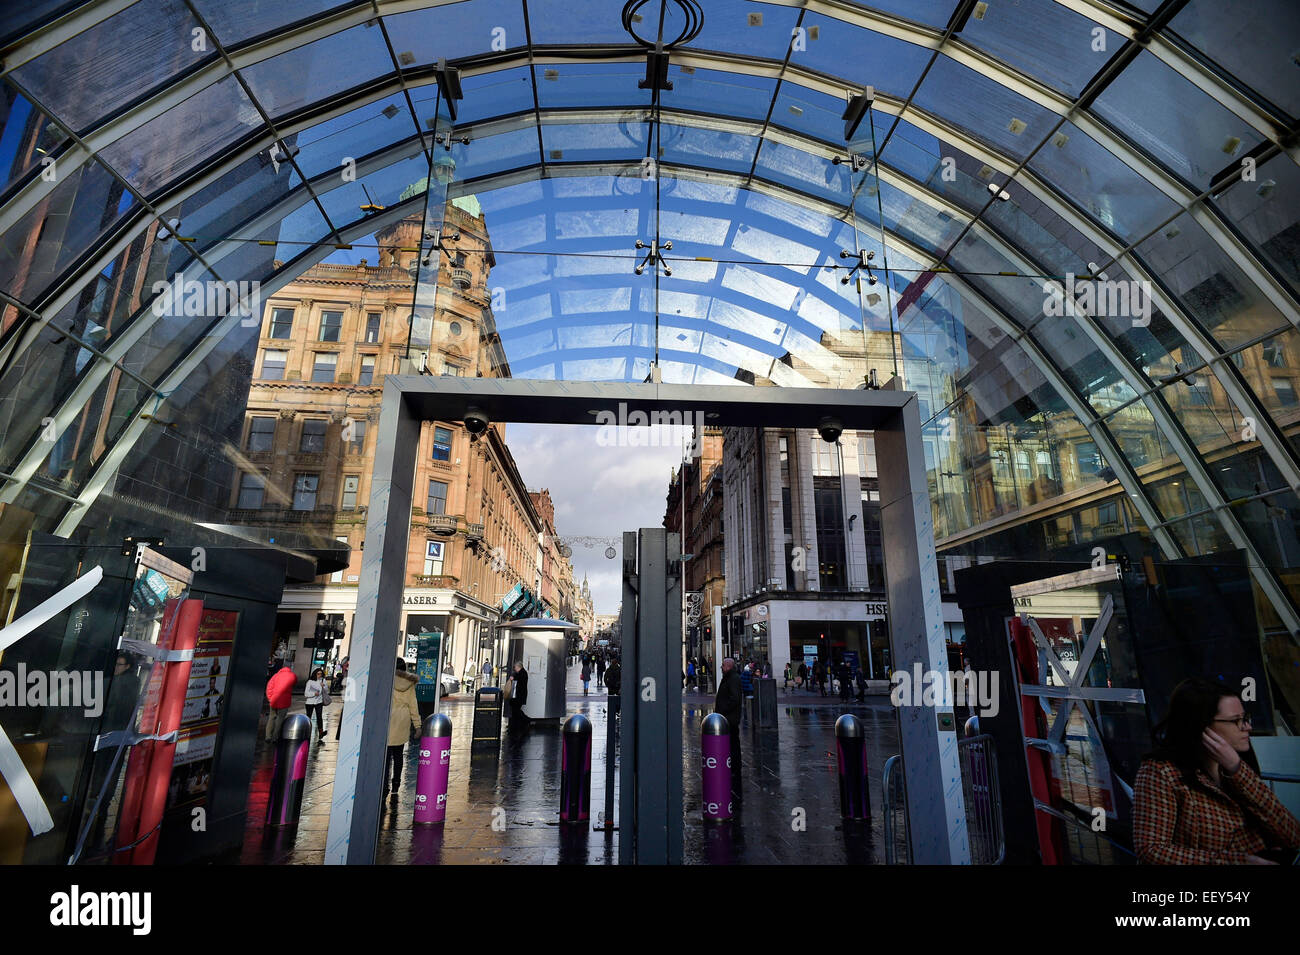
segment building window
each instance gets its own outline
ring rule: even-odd
[[[846,549],[845,545],[843,504],[838,478],[814,478],[814,497],[819,563],[820,590],[827,591],[845,589],[847,583],[845,561]]]
[[[319,474],[299,474],[295,476],[292,510],[308,511],[316,509],[316,498],[319,485]]]
[[[264,353],[261,378],[271,380],[284,380],[288,357],[288,352],[281,350],[273,350],[267,349]]]
[[[433,460],[446,462],[450,460],[452,434],[450,430],[442,427],[435,427],[434,433],[432,454]]]
[[[246,472],[241,474],[237,506],[241,509],[260,509],[263,505],[264,498],[265,478],[263,474]]]
[[[263,452],[272,450],[276,421],[275,417],[255,417],[251,419],[246,450],[250,452]]]
[[[348,444],[348,449],[347,453],[356,454],[364,454],[365,439],[367,428],[367,421],[363,420],[354,420],[351,425],[352,429],[351,438]]]
[[[371,385],[373,382],[373,377],[376,360],[375,356],[363,356],[357,380],[358,385]]]
[[[1274,378],[1272,382],[1275,392],[1280,403],[1285,406],[1294,406],[1297,402],[1295,390],[1294,386],[1291,380],[1284,378]]]
[[[789,487],[783,487],[781,492],[782,496],[783,530],[784,534],[792,534],[792,522],[791,491]]]
[[[341,506],[342,510],[352,510],[356,508],[356,503],[359,490],[360,475],[344,475],[343,492]]]
[[[339,583],[343,582],[344,570],[340,570],[333,573],[330,577],[330,582]],[[344,536],[335,537],[337,542],[347,545],[350,543],[348,537]]]
[[[878,478],[874,434],[859,432],[858,438],[859,460],[859,474],[863,477]]]
[[[448,363],[444,363],[444,374],[448,376],[462,376],[462,369],[458,366]]]
[[[448,484],[430,479],[426,513],[433,515],[446,514],[446,505]]]
[[[339,342],[340,338],[343,314],[341,311],[327,311],[321,313],[319,340],[323,342]]]
[[[459,337],[461,334],[463,329],[459,322],[455,321],[451,321],[449,324],[449,332],[452,338]]]
[[[294,310],[290,308],[273,308],[269,336],[273,339],[289,339],[291,335]]]
[[[304,421],[300,442],[300,452],[317,454],[325,452],[325,438],[327,422],[323,419],[309,419]]]
[[[365,342],[370,343],[378,343],[380,339],[381,329],[381,313],[371,312],[367,313],[365,334]]]
[[[331,383],[335,380],[335,371],[337,364],[337,354],[331,353],[315,353],[311,380],[314,382]]]
[[[443,571],[443,543],[436,541],[427,541],[424,568],[424,574],[430,576],[442,575]]]

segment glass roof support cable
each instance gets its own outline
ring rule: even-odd
[[[284,141],[276,126],[231,58],[212,27],[195,6],[193,0],[183,0],[185,5],[212,43],[214,49],[222,59],[245,95],[275,138],[272,150],[281,154],[273,157],[273,161],[289,163],[311,197],[339,248],[347,246],[295,158],[300,150],[296,147],[291,149]]]
[[[537,82],[530,14],[528,7],[528,0],[521,0],[531,92],[533,105],[533,116],[536,133],[541,179],[547,178],[547,159],[544,143],[540,113],[540,100]]]
[[[878,167],[879,155],[887,146],[903,115],[911,105],[922,84],[943,50],[948,41],[956,33],[965,27],[977,0],[960,0],[925,66],[904,101],[895,114],[893,122],[878,148],[873,150],[873,171],[879,178]],[[851,201],[856,202],[856,193]]]
[[[895,322],[894,305],[892,299],[892,285],[888,260],[888,244],[885,240],[885,231],[878,165],[873,163],[872,170],[863,172],[864,183],[868,176],[874,174],[876,182],[876,194],[881,247],[882,251],[883,276],[886,299],[887,313],[889,317],[891,353],[893,364],[892,372],[894,377],[899,377],[899,338],[895,333]],[[866,109],[870,132],[873,158],[877,153],[875,141],[873,99],[868,99]],[[859,283],[859,298],[861,307],[863,301],[861,288]],[[863,323],[865,331],[865,310]]]
[[[806,13],[806,9],[800,9],[789,43],[774,86],[772,98],[769,104],[762,128],[757,137],[759,145],[756,149],[746,181],[746,189],[751,184],[756,171],[757,164],[762,145],[769,129],[776,102],[779,96],[794,48],[796,38],[802,28],[803,21]]]
[[[378,0],[371,0],[371,6],[375,13],[375,21],[381,30],[381,34],[398,78],[404,99],[417,136],[425,153],[427,162],[431,165],[433,161],[432,150],[432,145],[426,143],[419,122],[418,116],[403,69],[394,48],[384,19],[378,5]]]

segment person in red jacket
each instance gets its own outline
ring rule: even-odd
[[[278,738],[278,734],[290,707],[292,691],[296,678],[291,667],[282,665],[269,679],[266,688],[266,695],[271,707],[271,712],[266,725],[266,741],[273,741]]]

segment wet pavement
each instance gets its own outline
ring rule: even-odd
[[[757,733],[747,717],[741,730],[743,799],[732,821],[706,824],[701,811],[700,723],[712,709],[713,694],[686,690],[683,703],[684,861],[707,864],[882,864],[880,782],[885,760],[899,751],[895,716],[886,696],[849,704],[803,692],[778,694],[778,727]],[[446,822],[440,826],[413,826],[417,753],[414,744],[407,744],[401,787],[385,799],[376,857],[378,864],[617,864],[618,833],[595,829],[603,822],[609,705],[603,687],[583,696],[576,666],[568,674],[567,714],[583,713],[593,725],[591,823],[583,826],[559,823],[560,726],[537,725],[518,735],[503,728],[500,751],[471,752],[467,741],[473,713],[472,697],[450,697],[442,705],[454,724]],[[301,816],[297,828],[269,829],[264,824],[274,750],[260,739],[248,803],[246,835],[240,856],[225,861],[247,864],[323,864],[337,745],[333,737],[340,703],[326,710],[326,736],[322,746],[313,735]],[[841,820],[833,727],[844,711],[857,715],[866,729],[872,815],[870,823]]]

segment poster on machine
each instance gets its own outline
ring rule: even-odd
[[[239,616],[237,612],[205,609],[202,616],[175,752],[174,766],[167,801],[168,810],[200,804],[206,801],[220,727]]]
[[[416,691],[417,701],[424,703],[436,703],[439,698],[439,686],[441,662],[441,646],[443,634],[439,632],[423,632],[419,635],[415,670],[417,679]]]

